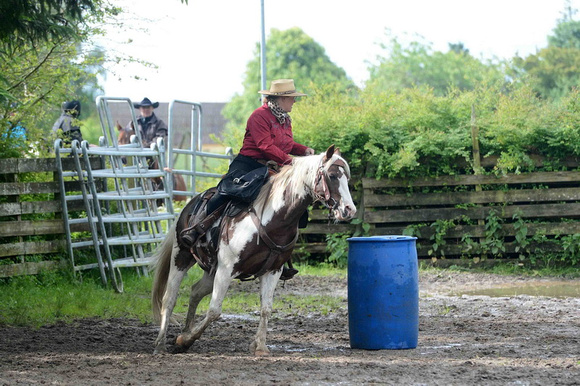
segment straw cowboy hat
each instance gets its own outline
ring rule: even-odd
[[[259,91],[260,94],[276,96],[306,96],[307,94],[297,92],[294,83],[293,79],[281,79],[277,80],[272,80],[270,90],[263,90]]]
[[[135,103],[133,104],[135,108],[145,107],[152,106],[153,108],[157,108],[159,106],[159,102],[152,103],[149,98],[145,98],[139,103]]]

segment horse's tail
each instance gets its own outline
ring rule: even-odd
[[[176,237],[175,227],[177,222],[175,221],[168,231],[164,240],[156,250],[153,256],[152,267],[155,271],[151,297],[153,317],[156,322],[160,322],[161,314],[162,300],[166,290],[171,263],[171,259],[173,247]]]

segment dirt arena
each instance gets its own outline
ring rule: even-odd
[[[316,313],[305,315],[275,313],[269,327],[268,345],[272,353],[269,357],[256,358],[249,354],[248,345],[257,327],[258,314],[242,316],[223,315],[186,354],[151,355],[157,326],[126,319],[102,320],[79,320],[74,323],[45,326],[39,329],[0,327],[0,385],[40,384],[57,385],[270,385],[349,385],[372,384],[401,385],[580,385],[580,298],[556,298],[524,296],[497,297],[460,295],[463,291],[532,281],[536,279],[450,272],[425,272],[420,277],[420,323],[418,348],[408,350],[352,350],[349,345],[346,291],[346,279],[299,276],[277,289],[277,293],[327,294],[344,298],[344,307],[331,314]],[[255,290],[255,282],[236,283],[232,287],[232,291]],[[180,328],[173,326],[169,338],[176,336]]]

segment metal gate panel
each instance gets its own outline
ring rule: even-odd
[[[219,178],[223,175],[219,173],[205,172],[197,170],[197,157],[201,157],[227,160],[231,162],[234,156],[231,148],[227,148],[225,154],[219,154],[202,151],[202,142],[203,116],[201,104],[182,100],[174,100],[169,104],[168,111],[168,148],[167,152],[168,160],[168,165],[174,174],[182,175],[189,182],[187,191],[177,191],[172,189],[173,194],[190,196],[194,196],[200,193],[197,189],[197,178],[202,177]],[[189,142],[178,148],[174,147],[175,143],[176,132],[177,132],[174,121],[175,110],[178,105],[184,105],[190,109],[190,115]],[[176,165],[177,158],[181,156],[185,157],[185,164],[189,166],[188,168],[177,168]]]
[[[59,168],[59,172],[68,248],[74,272],[95,268],[99,268],[103,284],[107,284],[109,280],[117,291],[123,292],[122,278],[119,267],[137,267],[138,271],[145,274],[155,248],[164,239],[166,231],[175,217],[169,185],[163,184],[164,190],[154,190],[153,179],[168,179],[165,160],[165,145],[162,139],[148,149],[142,148],[139,136],[134,136],[130,145],[118,145],[114,132],[103,124],[104,133],[99,146],[91,146],[85,140],[81,143],[74,141],[68,149],[63,146],[62,141],[55,143],[55,150],[59,165],[61,156],[73,156],[78,170],[71,172]],[[71,194],[65,190],[64,179],[76,178],[81,182],[81,194],[85,205],[86,219],[71,219],[68,215],[67,201],[78,198],[78,192]],[[70,226],[83,221],[90,225],[93,240],[74,241]],[[76,249],[92,245],[95,252],[95,262],[79,264],[75,257]],[[92,170],[90,162],[90,157],[101,157],[104,161],[105,169]],[[151,169],[148,165],[154,161],[159,165],[159,169]],[[100,185],[108,188],[100,191],[96,187]],[[103,117],[108,116],[105,108]]]

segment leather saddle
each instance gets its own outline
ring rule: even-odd
[[[191,262],[191,254],[199,266],[204,270],[213,274],[216,268],[217,262],[217,249],[223,218],[227,216],[234,217],[251,204],[235,200],[230,200],[219,207],[213,213],[207,214],[207,205],[209,201],[217,192],[217,187],[209,189],[195,197],[184,207],[176,225],[176,235],[180,248],[180,252],[176,258],[176,265],[180,268],[186,268]],[[190,230],[194,230],[199,236],[189,251],[184,245],[182,238],[182,234]]]

